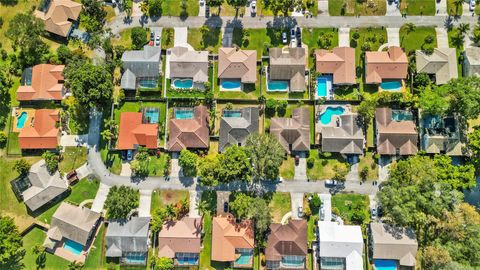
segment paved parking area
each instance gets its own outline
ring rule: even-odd
[[[291,205],[292,215],[292,219],[300,219],[303,217],[299,217],[298,214],[298,208],[301,207],[303,208],[303,200],[304,194],[302,193],[290,193],[291,197]]]
[[[152,190],[140,190],[140,198],[138,212],[139,217],[150,217],[151,204],[151,200]]]

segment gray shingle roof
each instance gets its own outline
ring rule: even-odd
[[[207,82],[209,78],[208,73],[208,67],[209,63],[207,51],[192,51],[187,48],[183,47],[175,47],[169,50],[170,56],[170,78],[192,78],[194,82],[198,82],[202,83]]]
[[[124,65],[124,73],[121,80],[121,86],[123,89],[135,89],[135,86],[132,88],[132,81],[136,82],[137,77],[141,78],[144,77],[154,78],[158,77],[160,73],[161,57],[161,48],[159,47],[150,46],[146,45],[143,50],[139,50],[127,51],[123,53],[122,57],[122,61]],[[128,76],[125,78],[123,77]]]
[[[306,58],[306,53],[304,48],[297,48],[289,48],[285,50],[278,48],[270,48],[269,53],[270,58],[269,75],[269,79],[274,80],[284,80],[290,82],[290,91],[305,91],[305,80]]]
[[[125,221],[114,221],[109,223],[106,235],[106,257],[121,257],[124,252],[148,252],[148,234],[150,218],[146,217],[135,217]]]
[[[323,127],[321,131],[322,138],[321,143],[323,152],[333,152],[345,154],[363,154],[364,136],[360,118],[358,114],[344,114],[339,116],[339,122],[338,126],[331,126]]]
[[[275,117],[271,119],[270,128],[270,133],[277,138],[279,142],[288,153],[292,151],[308,151],[310,148],[310,112],[308,108],[295,108],[292,112],[292,118],[279,118]]]
[[[243,146],[249,134],[256,132],[258,132],[259,126],[259,109],[256,107],[247,107],[239,110],[241,113],[241,117],[222,117],[220,123],[219,152],[223,152],[228,146],[241,144]]]

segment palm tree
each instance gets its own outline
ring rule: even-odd
[[[402,27],[404,30],[407,36],[412,32],[414,32],[416,28],[415,24],[414,24],[410,22],[405,24]],[[403,44],[404,36],[402,36],[401,44]]]
[[[466,23],[460,23],[458,26],[458,31],[463,35],[469,31],[470,29],[470,24]]]
[[[465,0],[453,0],[453,2],[456,8],[455,14],[458,15],[459,7],[463,5],[464,1]]]
[[[140,9],[142,13],[146,16],[148,16],[149,6],[148,0],[144,0],[140,5]]]
[[[202,214],[202,216],[210,210],[209,208],[209,204],[206,201],[202,200],[201,201],[197,201],[196,207],[198,211]]]

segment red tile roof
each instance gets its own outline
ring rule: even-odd
[[[150,149],[154,149],[158,147],[158,124],[146,124],[142,123],[142,113],[138,112],[124,112],[120,114],[120,119],[119,134],[117,144],[117,149],[122,150],[126,150],[135,149],[134,145],[142,146]]]
[[[356,82],[355,52],[355,49],[348,47],[335,47],[332,52],[325,50],[319,50],[315,51],[316,65],[316,71],[320,73],[333,74],[333,84],[355,84]]]
[[[42,100],[61,100],[63,97],[63,79],[64,81],[63,71],[65,66],[63,65],[40,64],[33,67],[32,72],[31,85],[23,85],[18,88],[17,93],[17,100],[21,101]]]
[[[385,79],[404,79],[407,77],[408,69],[408,59],[404,51],[399,47],[393,46],[388,48],[388,51],[374,52],[366,52],[365,58],[366,68],[366,78],[365,80],[367,84],[380,83]]]
[[[60,118],[58,109],[41,109],[35,111],[34,116],[30,125],[23,127],[19,134],[19,145],[21,149],[53,149],[57,147],[59,141],[60,131],[56,124]]]

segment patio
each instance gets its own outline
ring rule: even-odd
[[[31,109],[25,109],[16,107],[12,109],[12,120],[13,118],[12,127],[12,132],[16,132],[16,133],[20,132],[23,127],[31,125],[34,119],[34,116],[35,110]],[[23,121],[23,123],[22,123],[18,121]]]

